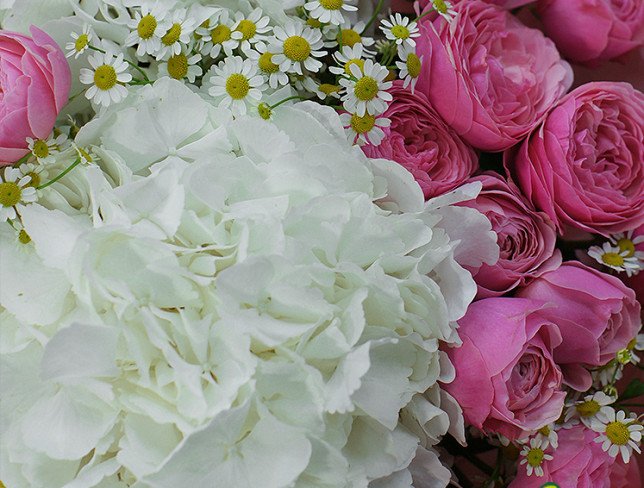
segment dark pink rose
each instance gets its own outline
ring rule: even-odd
[[[553,349],[560,345],[562,339],[558,328],[543,316],[543,305],[539,302],[518,298],[486,298],[473,303],[459,323],[459,334],[463,342],[461,347],[448,350],[448,354],[456,370],[455,381],[443,386],[457,401],[462,408],[466,422],[488,433],[499,433],[513,440],[519,438],[556,420],[561,414],[566,394],[562,389],[562,372],[553,360]]]
[[[71,85],[71,72],[64,54],[54,40],[44,32],[32,25],[31,30],[32,37],[14,32],[0,31],[0,166],[11,164],[28,153],[26,137],[45,139],[50,135],[59,112],[67,102]]]
[[[572,84],[572,71],[567,62],[563,61],[553,43],[538,30],[527,27],[503,9],[477,0],[456,4],[457,18],[450,24],[442,17],[421,22],[421,35],[417,40],[417,54],[424,57],[422,70],[416,89],[426,94],[431,104],[446,122],[474,147],[489,151],[499,151],[514,145],[535,127]]]
[[[506,152],[506,166],[523,193],[537,208],[546,212],[562,232],[567,225],[586,231],[607,235],[636,228],[644,223],[644,106],[644,95],[627,83],[595,82],[578,87],[560,101],[543,122],[516,151]]]
[[[543,301],[552,306],[541,311],[544,316],[559,327],[563,342],[554,349],[554,358],[564,373],[565,382],[570,386],[580,391],[585,391],[591,386],[592,380],[589,371],[585,368],[605,365],[636,336],[641,325],[639,304],[635,298],[635,293],[617,278],[574,261],[564,263],[559,269],[544,274],[517,292],[517,296]]]
[[[362,148],[369,157],[394,160],[410,171],[421,187],[426,198],[437,196],[453,189],[462,184],[478,167],[478,158],[474,150],[461,140],[459,136],[434,112],[425,96],[417,91],[413,94],[410,90],[402,88],[402,82],[396,82],[390,92],[394,98],[385,114],[391,121],[390,127],[384,129],[385,137],[379,146],[366,145]]]
[[[559,429],[558,434],[558,448],[553,453],[551,449],[545,451],[553,456],[553,460],[544,460],[541,466],[545,474],[539,478],[533,474],[528,477],[525,464],[519,466],[516,478],[510,483],[509,488],[539,488],[546,482],[554,482],[561,488],[611,488],[610,477],[614,459],[601,449],[601,444],[594,442],[598,434],[581,424],[568,429]]]
[[[575,62],[594,63],[612,59],[644,44],[644,2],[640,0],[539,0],[538,11],[546,33],[556,44],[563,56]]]
[[[619,455],[615,460],[610,475],[610,488],[626,488],[641,487],[642,483],[639,463],[642,463],[642,456],[636,456],[634,453],[634,457],[630,459],[628,463],[624,463]]]
[[[493,229],[497,234],[497,242],[500,248],[500,258],[494,266],[483,264],[480,268],[470,270],[478,286],[477,298],[500,296],[526,283],[530,279],[557,268],[561,263],[561,253],[555,249],[556,239],[556,231],[554,225],[544,213],[536,211],[515,189],[511,188],[501,176],[495,173],[489,172],[473,178],[469,181],[480,181],[484,186],[476,199],[461,204],[478,210],[490,220]]]

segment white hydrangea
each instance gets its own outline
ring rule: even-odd
[[[214,484],[239,488],[332,488],[411,487],[414,479],[448,481],[431,447],[449,430],[462,436],[460,409],[436,381],[451,381],[454,371],[438,343],[457,343],[456,324],[477,291],[472,278],[458,263],[493,262],[498,252],[490,225],[480,213],[450,204],[477,194],[474,186],[424,204],[421,191],[404,168],[385,160],[369,160],[347,141],[335,111],[309,102],[278,108],[270,122],[217,109],[181,83],[165,77],[151,86],[135,88],[124,102],[109,108],[81,130],[75,142],[100,158],[98,164],[82,165],[43,192],[40,201],[25,207],[21,219],[32,242],[19,245],[9,225],[0,225],[1,309],[0,362],[0,471],[6,487],[61,488],[210,488]],[[448,224],[458,214],[458,237]]]

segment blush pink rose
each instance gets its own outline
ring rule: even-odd
[[[556,44],[562,55],[575,62],[597,64],[602,61],[610,60],[644,44],[644,2],[640,0],[540,0],[538,4],[538,12],[546,33]]]
[[[544,471],[544,475],[540,477],[534,475],[528,476],[525,464],[519,466],[516,478],[510,483],[509,488],[540,488],[546,482],[556,483],[560,488],[611,488],[611,470],[615,460],[602,450],[601,444],[594,442],[598,434],[590,429],[580,424],[569,429],[559,429],[558,434],[558,448],[553,453],[551,448],[544,451],[553,456],[553,460],[544,460],[541,466]]]
[[[506,166],[513,179],[537,208],[547,213],[557,225],[560,232],[564,232],[566,226],[604,235],[634,229],[644,223],[644,110],[644,95],[627,83],[595,82],[578,87],[560,101],[548,115],[543,124],[534,131],[519,148],[506,153]]]
[[[64,54],[54,40],[42,30],[31,26],[32,38],[16,32],[0,31],[0,166],[10,165],[28,153],[26,137],[45,139],[50,135],[59,112],[67,102],[71,85],[71,72]]]
[[[454,128],[466,141],[476,148],[488,151],[500,151],[515,144],[540,123],[546,113],[566,92],[572,83],[572,71],[567,62],[563,61],[553,43],[538,30],[529,28],[503,9],[477,0],[459,3],[455,8],[458,14],[453,22],[449,24],[443,17],[421,22],[421,35],[417,40],[417,54],[424,57],[421,73],[416,89],[426,95],[432,105],[447,124]]]
[[[552,306],[541,311],[544,316],[559,327],[563,341],[554,349],[554,358],[564,373],[564,381],[571,387],[580,391],[586,391],[592,385],[592,379],[587,367],[595,367],[605,365],[636,336],[641,326],[640,306],[635,297],[635,293],[617,278],[575,261],[568,261],[556,270],[544,274],[517,292],[517,296],[545,302]]]
[[[457,401],[462,408],[465,421],[487,433],[500,433],[513,441],[556,420],[561,414],[566,394],[562,389],[562,373],[553,358],[553,349],[560,345],[562,339],[558,327],[544,317],[541,303],[528,299],[499,297],[484,299],[473,303],[459,323],[459,334],[463,342],[462,346],[447,351],[456,371],[455,380],[443,386]]]
[[[460,204],[479,210],[490,220],[493,229],[497,234],[497,242],[500,248],[500,258],[494,266],[483,264],[479,269],[470,269],[478,286],[477,298],[500,296],[519,286],[525,285],[529,280],[546,272],[558,268],[561,263],[561,253],[555,249],[556,239],[556,229],[545,213],[535,211],[529,203],[497,173],[488,172],[473,178],[469,181],[479,181],[484,185],[477,198]]]
[[[385,137],[379,146],[366,145],[362,148],[369,157],[394,160],[411,172],[423,191],[426,198],[437,196],[453,189],[462,184],[478,167],[478,158],[474,150],[461,140],[459,136],[443,122],[431,107],[425,95],[417,91],[413,93],[402,86],[402,82],[396,82],[390,91],[394,98],[385,114],[391,121],[390,127],[384,129]]]

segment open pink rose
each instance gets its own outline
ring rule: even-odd
[[[559,327],[563,342],[554,349],[554,358],[564,373],[565,382],[570,386],[580,391],[586,391],[592,384],[591,376],[586,367],[595,367],[605,365],[636,336],[641,325],[639,304],[635,298],[635,293],[617,278],[574,261],[563,263],[559,269],[544,274],[517,292],[517,296],[546,302],[552,306],[541,311],[544,316]]]
[[[28,152],[26,137],[45,139],[50,135],[59,112],[67,102],[71,85],[71,72],[65,56],[54,40],[42,30],[31,26],[32,38],[16,32],[0,31],[0,166],[8,165],[18,160]]]
[[[470,270],[478,286],[477,298],[482,298],[502,295],[519,286],[523,285],[530,279],[557,268],[561,263],[561,253],[555,249],[556,239],[556,231],[554,225],[545,214],[534,210],[529,202],[525,201],[518,191],[510,187],[500,175],[490,172],[474,177],[470,181],[482,181],[483,187],[477,198],[461,204],[478,210],[490,220],[493,229],[497,234],[497,242],[500,248],[500,258],[494,266],[483,264],[480,268]]]
[[[644,2],[640,0],[539,0],[538,11],[546,33],[556,44],[562,54],[571,61],[596,64],[601,61],[610,60],[644,44]]]
[[[362,148],[369,157],[394,160],[411,172],[421,187],[426,198],[437,196],[453,189],[462,184],[478,167],[478,158],[474,150],[461,140],[459,136],[434,112],[425,96],[417,91],[413,94],[410,90],[402,88],[402,82],[396,82],[390,91],[394,98],[385,114],[391,121],[390,127],[384,129],[385,137],[379,146],[366,145]]]
[[[416,89],[424,93],[445,122],[474,147],[489,151],[499,151],[514,145],[539,123],[547,112],[572,85],[572,71],[569,65],[561,59],[553,43],[538,30],[527,27],[505,10],[477,0],[458,3],[455,7],[458,14],[453,22],[449,23],[442,17],[421,22],[421,35],[417,40],[417,54],[424,57],[421,73]]]
[[[561,388],[562,374],[553,357],[553,351],[561,342],[561,336],[557,327],[543,316],[542,304],[533,300],[500,297],[484,299],[473,303],[459,323],[459,334],[463,342],[461,347],[448,350],[448,354],[456,370],[455,380],[443,387],[455,398],[462,409],[467,422],[488,433],[499,433],[513,440],[519,438],[556,420],[561,414],[566,394]]]
[[[533,474],[528,476],[525,464],[518,467],[517,477],[510,483],[509,488],[539,488],[547,482],[555,483],[561,488],[611,488],[611,470],[616,460],[603,451],[600,444],[593,441],[598,434],[581,424],[568,429],[559,429],[558,434],[558,447],[554,453],[551,447],[544,452],[553,455],[553,460],[544,460],[541,465],[545,475],[538,477]]]
[[[633,229],[644,223],[644,113],[644,95],[625,83],[595,82],[578,87],[565,97],[548,115],[543,124],[535,130],[517,150],[506,152],[506,167],[522,191],[537,208],[546,212],[563,233],[567,225],[590,232],[606,235]]]

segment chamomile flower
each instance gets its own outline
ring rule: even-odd
[[[71,35],[73,41],[67,43],[65,47],[67,51],[66,57],[69,58],[73,56],[76,59],[85,52],[86,52],[89,47],[93,38],[93,33],[89,25],[85,25],[81,33],[72,32]]]
[[[372,57],[375,53],[367,48],[374,46],[375,42],[373,38],[364,36],[363,33],[365,26],[364,21],[360,21],[353,26],[350,21],[345,21],[340,26],[340,32],[336,29],[330,29],[328,33],[332,36],[333,46],[340,44],[342,47],[346,46],[353,47],[357,44],[361,44],[365,47],[364,52],[364,57]]]
[[[615,398],[607,395],[603,392],[599,391],[591,395],[585,396],[583,400],[567,405],[568,408],[565,415],[564,420],[567,421],[573,418],[579,418],[584,425],[591,428],[594,422],[601,418],[605,418],[614,409],[608,405],[615,403]]]
[[[97,157],[90,148],[87,149],[77,145],[74,143],[72,146],[76,153],[78,158],[80,158],[82,164],[86,165],[93,164]]]
[[[211,86],[208,91],[209,94],[219,100],[219,106],[226,108],[230,107],[234,115],[246,115],[248,104],[256,104],[261,100],[262,92],[265,87],[263,77],[257,73],[257,68],[250,59],[243,59],[237,55],[225,59],[214,68],[214,74],[210,79]]]
[[[644,251],[638,251],[635,247],[639,244],[644,243],[644,234],[633,237],[633,229],[625,233],[620,233],[610,236],[609,239],[612,244],[620,249],[620,252],[626,252],[626,258],[636,257],[639,261],[644,261]]]
[[[588,255],[593,258],[598,262],[606,266],[619,272],[625,272],[627,276],[637,274],[641,268],[640,260],[636,257],[634,253],[629,256],[630,252],[627,248],[623,252],[619,246],[613,246],[610,242],[606,242],[601,246],[591,246],[588,251]]]
[[[399,76],[403,81],[403,88],[406,88],[411,85],[411,91],[414,92],[415,86],[421,73],[422,63],[422,57],[420,57],[416,54],[415,49],[405,44],[399,46],[398,51],[398,55],[401,60],[396,62],[396,65],[399,70]]]
[[[598,368],[591,372],[594,383],[603,388],[613,384],[622,378],[623,374],[621,365],[616,361],[610,361],[609,363]]]
[[[619,452],[624,463],[628,463],[633,450],[641,454],[639,446],[641,442],[643,426],[638,420],[633,412],[628,418],[623,410],[616,411],[612,410],[609,415],[596,426],[595,430],[600,434],[595,438],[595,442],[602,444],[602,450],[607,452],[612,457],[616,457]]]
[[[409,18],[403,16],[399,13],[390,15],[389,19],[383,19],[380,27],[388,40],[395,41],[396,44],[406,44],[414,48],[416,44],[414,38],[421,36],[416,22],[411,22]]]
[[[195,79],[203,74],[203,70],[198,64],[202,58],[200,54],[195,54],[189,57],[189,53],[185,49],[178,54],[174,54],[167,59],[168,60],[159,64],[159,74],[162,76],[167,76],[179,80],[187,79],[192,84],[195,80]]]
[[[36,188],[47,181],[49,174],[46,166],[42,164],[24,163],[19,166],[19,169],[22,175],[30,177],[30,181],[26,185]]]
[[[434,8],[439,14],[449,22],[453,20],[457,12],[453,9],[453,5],[449,1],[445,0],[431,0]]]
[[[15,231],[16,235],[16,243],[21,246],[26,245],[32,242],[31,238],[27,232],[26,232],[22,223],[20,220],[17,219],[10,222],[11,225]]]
[[[171,56],[180,54],[185,46],[189,45],[195,26],[194,19],[188,16],[186,9],[178,9],[174,11],[169,19],[169,27],[165,33],[161,38],[161,42],[160,47],[156,56],[156,60],[165,59]]]
[[[16,219],[21,207],[27,204],[37,200],[36,188],[29,185],[31,177],[23,174],[19,168],[10,167],[6,167],[4,173],[3,177],[0,181],[0,222]]]
[[[380,144],[385,135],[382,127],[387,127],[392,123],[389,119],[367,113],[362,116],[356,114],[344,113],[339,116],[347,134],[354,144],[362,145],[367,143],[375,146]]]
[[[269,25],[270,20],[268,16],[264,16],[261,9],[257,8],[247,16],[240,12],[235,13],[235,22],[232,28],[231,38],[239,42],[239,46],[242,52],[248,55],[249,53],[256,44],[268,40],[268,34],[273,29]]]
[[[525,465],[528,477],[533,475],[540,477],[544,475],[544,473],[542,465],[544,461],[548,461],[553,459],[553,456],[545,453],[547,447],[542,440],[533,437],[528,445],[523,446],[520,455],[524,458],[520,461],[520,465]]]
[[[115,55],[109,51],[106,53],[97,53],[93,56],[89,56],[88,60],[93,69],[84,68],[80,70],[80,81],[84,84],[91,85],[85,95],[89,99],[100,105],[106,107],[112,102],[117,103],[127,96],[127,89],[124,85],[132,80],[132,76],[127,71],[128,66],[125,61],[122,53]]]
[[[313,0],[304,4],[305,9],[309,11],[312,18],[316,19],[323,23],[328,23],[334,25],[339,25],[345,21],[342,10],[349,12],[358,10],[358,8],[348,3],[344,0]]]
[[[388,104],[393,98],[391,94],[387,91],[391,88],[392,82],[383,81],[389,75],[389,71],[383,66],[368,59],[364,63],[362,68],[355,64],[348,66],[353,79],[345,78],[340,79],[339,83],[346,88],[347,92],[342,98],[345,109],[349,112],[354,113],[361,117],[366,114],[370,114],[374,115],[383,113],[387,108]]]
[[[289,82],[289,77],[285,72],[281,71],[279,65],[274,62],[273,59],[276,55],[268,51],[268,47],[263,43],[259,43],[255,45],[255,49],[248,51],[248,58],[252,60],[256,63],[260,73],[267,79],[269,85],[272,89],[276,89],[280,86],[286,86]]]
[[[323,65],[317,58],[324,56],[327,52],[320,49],[323,47],[322,34],[317,30],[311,29],[301,22],[295,21],[289,21],[283,27],[279,26],[274,28],[274,36],[269,47],[269,51],[275,54],[272,61],[278,64],[281,71],[303,75],[303,68],[311,72],[318,72]]]
[[[205,56],[209,56],[215,60],[223,51],[226,56],[231,56],[233,51],[240,43],[237,39],[232,38],[232,27],[234,23],[230,17],[227,9],[221,9],[206,22],[204,26],[198,28],[196,32],[201,37],[201,53]]]
[[[339,66],[330,66],[329,70],[332,74],[351,76],[350,66],[354,64],[358,66],[362,72],[365,60],[363,59],[364,51],[363,45],[358,43],[351,47],[347,46],[343,46],[341,50],[334,53],[333,57]]]
[[[67,141],[67,136],[64,134],[60,134],[55,137],[52,134],[47,140],[38,139],[34,139],[30,137],[26,138],[28,145],[28,147],[32,154],[40,164],[49,164],[55,162],[55,155],[60,152],[64,148]]]
[[[536,435],[534,437],[542,443],[543,449],[545,449],[549,446],[553,446],[553,450],[558,448],[558,434],[553,425],[546,425],[537,431]]]
[[[125,46],[131,46],[138,45],[136,52],[139,57],[146,55],[144,54],[156,55],[161,47],[161,39],[167,32],[171,24],[165,19],[168,14],[168,9],[157,3],[153,4],[144,3],[139,10],[135,10],[135,17],[127,24],[130,29],[133,29],[125,41]]]
[[[326,100],[326,98],[330,98],[339,99],[342,88],[340,85],[329,84],[327,83],[322,83],[317,86],[315,93],[320,100]]]

